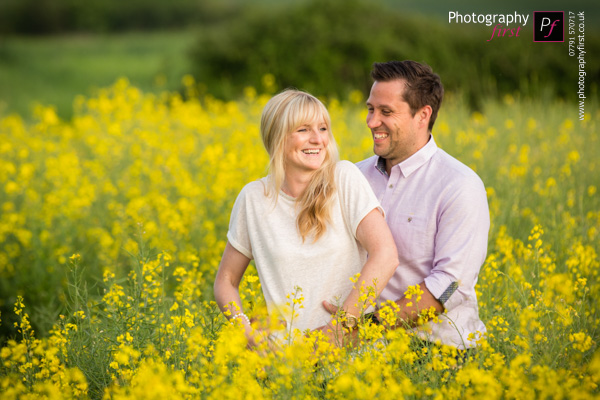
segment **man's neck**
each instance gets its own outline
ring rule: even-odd
[[[411,157],[427,145],[427,144],[431,139],[431,133],[427,132],[426,140],[417,143],[412,152],[402,158],[396,159],[393,158],[385,159],[385,169],[389,177],[391,175],[391,171],[394,166],[403,162]]]

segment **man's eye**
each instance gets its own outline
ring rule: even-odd
[[[381,114],[382,113],[383,115],[387,115],[386,116],[391,114],[391,111],[387,110],[382,110]]]

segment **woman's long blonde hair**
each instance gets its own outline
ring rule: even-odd
[[[327,223],[331,222],[331,211],[335,190],[335,167],[339,158],[337,146],[331,130],[331,123],[328,111],[321,101],[308,93],[292,89],[288,89],[271,98],[264,108],[261,119],[261,134],[264,145],[270,157],[268,187],[266,193],[269,197],[272,193],[276,202],[285,178],[285,165],[284,150],[287,137],[300,125],[317,121],[325,121],[329,132],[329,140],[324,161],[320,168],[314,172],[311,181],[300,197],[296,199],[298,211],[297,222],[298,230],[304,241],[307,236],[312,236],[316,242],[326,231]]]

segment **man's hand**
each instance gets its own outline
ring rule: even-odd
[[[413,326],[418,322],[421,310],[429,310],[432,306],[436,314],[440,314],[444,312],[444,307],[432,294],[426,287],[425,282],[422,282],[418,285],[422,292],[418,301],[404,297],[397,300],[395,302],[399,307],[399,311],[396,315],[397,320],[396,325],[390,328]],[[326,311],[333,315],[338,311],[338,307],[324,300],[322,304]],[[379,320],[379,315],[376,311],[375,315]]]

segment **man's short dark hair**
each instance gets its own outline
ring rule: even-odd
[[[408,104],[413,115],[425,105],[431,106],[432,110],[428,128],[431,132],[443,100],[444,89],[439,76],[433,72],[430,66],[410,60],[405,61],[392,61],[380,63],[374,63],[371,75],[374,81],[383,82],[387,82],[395,80],[405,80],[406,83],[404,91],[401,95]]]

